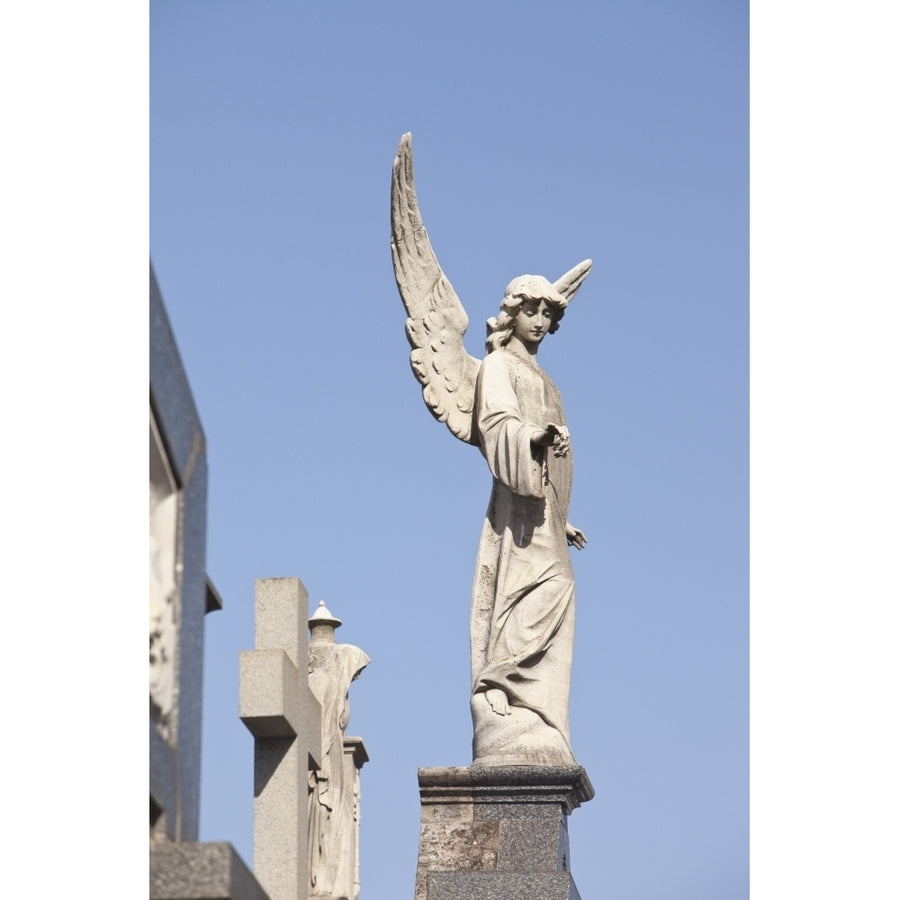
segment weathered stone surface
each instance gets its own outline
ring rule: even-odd
[[[474,816],[479,817],[479,810],[491,804],[508,804],[535,817],[544,815],[559,804],[566,814],[593,798],[594,790],[584,769],[579,766],[474,766],[468,767],[435,767],[419,769],[418,777],[423,806],[443,804],[474,804]]]
[[[150,726],[160,740],[151,736],[150,751],[151,817],[150,832],[153,839],[194,841],[198,838],[201,740],[204,616],[207,609],[206,540],[206,444],[199,417],[152,268],[149,295],[150,333]]]
[[[229,843],[163,842],[152,847],[150,857],[150,900],[271,900]]]
[[[150,407],[149,478],[149,577],[150,682],[149,687],[151,716],[161,736],[168,742],[172,742],[176,693],[176,657],[178,645],[177,619],[179,600],[178,595],[179,517],[180,493],[169,461],[152,403]]]
[[[239,717],[255,737],[291,737],[301,731],[303,726],[299,718],[302,711],[301,691],[303,678],[286,652],[279,649],[244,651],[240,656],[240,678]]]
[[[487,357],[481,362],[468,354],[462,341],[469,322],[458,296],[440,267],[422,222],[414,186],[410,135],[403,136],[394,162],[392,188],[392,249],[396,282],[408,316],[405,329],[412,348],[410,359],[430,412],[464,442],[479,446],[494,479],[476,562],[470,624],[472,676],[473,759],[480,765],[575,765],[569,739],[568,703],[574,634],[575,590],[568,545],[584,549],[586,536],[567,521],[572,479],[570,440],[559,391],[537,362],[538,348],[547,335],[556,331],[566,309],[592,267],[587,259],[552,283],[542,276],[526,275],[513,279],[506,288],[498,316],[488,319]]]
[[[255,649],[241,654],[240,708],[242,720],[255,736],[254,749],[254,871],[272,900],[294,900],[305,896],[308,880],[307,821],[308,774],[311,765],[317,767],[321,752],[320,706],[309,689],[306,629],[308,594],[298,578],[258,579],[255,590]]]
[[[497,869],[500,852],[500,823],[496,821],[471,821],[422,825],[420,839],[420,863],[429,868],[474,871]]]
[[[564,818],[554,817],[502,819],[500,852],[497,868],[502,871],[531,872],[547,872],[567,869],[568,853],[568,835]]]
[[[368,757],[360,739],[345,739],[344,733],[350,718],[349,688],[371,660],[358,646],[336,643],[334,632],[340,623],[321,602],[308,623],[311,635],[309,645],[309,687],[321,706],[321,761],[309,779],[309,897],[344,897],[355,900],[359,893],[358,852],[359,818],[359,768]]]
[[[578,896],[569,874],[568,814],[593,796],[593,789],[583,768],[576,766],[541,767],[536,766],[472,767],[419,769],[422,816],[415,900],[441,900],[445,898],[486,898],[515,897],[521,900],[544,900],[549,897],[574,898]]]
[[[150,900],[270,900],[229,843],[197,843],[199,811],[201,708],[204,614],[222,608],[221,599],[205,571],[206,491],[205,439],[152,269],[150,279],[150,729],[149,733],[150,841]]]
[[[464,798],[460,798],[450,802],[442,802],[422,803],[422,824],[428,823],[447,822],[472,822],[475,816],[474,805],[471,801],[466,802]]]
[[[537,874],[497,873],[431,872],[428,877],[427,894],[429,900],[515,900],[580,900],[580,896],[568,873]]]
[[[345,844],[348,862],[350,891],[348,896],[354,900],[359,897],[361,888],[360,877],[360,841],[361,801],[361,782],[360,773],[362,766],[370,759],[361,738],[344,736],[343,743],[343,751],[344,779],[346,784],[351,785],[352,807],[348,823],[349,833],[349,843]]]
[[[349,686],[370,661],[360,648],[334,642],[334,629],[341,624],[322,604],[313,616],[307,619],[308,594],[298,578],[258,579],[255,591],[255,649],[241,654],[240,677],[240,717],[254,736],[254,865],[257,876],[272,900],[304,900],[308,897],[356,899],[359,894],[360,769],[369,758],[361,739],[344,735],[349,719]]]
[[[167,833],[167,825],[174,828],[174,812],[177,808],[176,799],[176,782],[175,759],[171,749],[151,719],[149,726],[150,769],[149,773],[150,829],[151,840],[169,840],[173,836]]]

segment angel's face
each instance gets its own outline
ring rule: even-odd
[[[554,319],[554,309],[544,300],[524,299],[516,315],[513,325],[513,335],[526,345],[536,345],[540,343],[549,331]]]

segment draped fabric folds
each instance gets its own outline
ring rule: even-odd
[[[574,581],[565,533],[572,478],[572,454],[558,458],[549,450],[531,447],[531,439],[549,423],[565,426],[560,392],[539,365],[501,348],[488,355],[481,366],[476,387],[476,424],[480,447],[495,481],[482,532],[475,572],[471,614],[473,749],[475,764],[575,764],[569,744],[568,701],[574,628]],[[495,713],[483,694],[494,687],[505,691],[510,707],[509,716]]]

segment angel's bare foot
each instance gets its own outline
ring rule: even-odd
[[[497,688],[487,689],[485,693],[486,699],[494,712],[499,715],[510,715],[508,699],[504,691]]]

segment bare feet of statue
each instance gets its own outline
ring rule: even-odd
[[[499,715],[510,715],[508,699],[504,691],[497,688],[493,688],[485,691],[485,697],[494,712]]]

